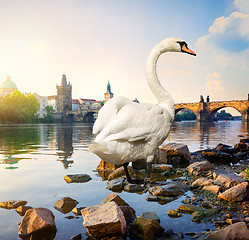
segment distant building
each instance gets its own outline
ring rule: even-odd
[[[40,108],[37,112],[39,118],[43,118],[47,116],[47,113],[45,107],[48,106],[48,97],[46,96],[40,96],[40,95],[36,93],[32,94],[36,97],[40,104]]]
[[[7,76],[7,80],[4,81],[0,86],[0,97],[4,97],[8,95],[11,95],[16,89],[17,91],[17,87],[16,84],[12,81],[11,80],[10,76]]]
[[[62,76],[61,85],[57,85],[57,112],[65,115],[67,111],[71,111],[72,109],[72,86],[69,81],[69,83],[67,83],[66,75],[63,74]]]
[[[72,99],[72,111],[76,111],[80,108],[80,104],[78,99]]]
[[[113,97],[114,94],[111,92],[111,86],[109,80],[108,81],[107,87],[107,91],[108,92],[104,93],[104,104],[106,102]]]
[[[53,107],[56,113],[57,111],[57,95],[51,95],[49,96],[48,97],[48,105],[53,106]]]

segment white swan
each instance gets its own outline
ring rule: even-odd
[[[118,165],[124,164],[128,182],[132,182],[127,170],[128,163],[141,159],[146,159],[148,163],[152,162],[156,151],[167,137],[173,122],[175,112],[173,100],[167,91],[163,88],[158,79],[156,71],[156,64],[160,55],[165,52],[181,52],[196,55],[193,51],[188,48],[186,42],[178,38],[167,38],[154,47],[149,55],[146,67],[146,75],[147,81],[152,91],[159,103],[156,105],[134,102],[124,97],[114,97],[107,102],[100,110],[96,121],[93,127],[93,134],[98,134],[93,143],[89,146],[88,150],[96,154],[104,161]],[[148,169],[147,176],[148,178],[151,172]]]

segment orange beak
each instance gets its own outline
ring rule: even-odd
[[[182,50],[182,51],[192,55],[196,56],[196,53],[188,48],[185,43],[184,45],[183,43]]]

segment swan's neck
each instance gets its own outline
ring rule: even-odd
[[[156,70],[157,61],[159,57],[163,52],[160,49],[160,44],[159,44],[153,48],[148,58],[146,66],[146,75],[147,81],[153,93],[157,99],[160,105],[162,105],[167,108],[174,118],[174,112],[175,114],[174,107],[174,102],[172,98],[169,93],[165,90],[159,81],[157,74],[157,68]]]

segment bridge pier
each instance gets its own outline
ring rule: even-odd
[[[242,120],[240,121],[245,122],[249,122],[249,116],[248,109],[247,111],[241,112],[242,118]]]

